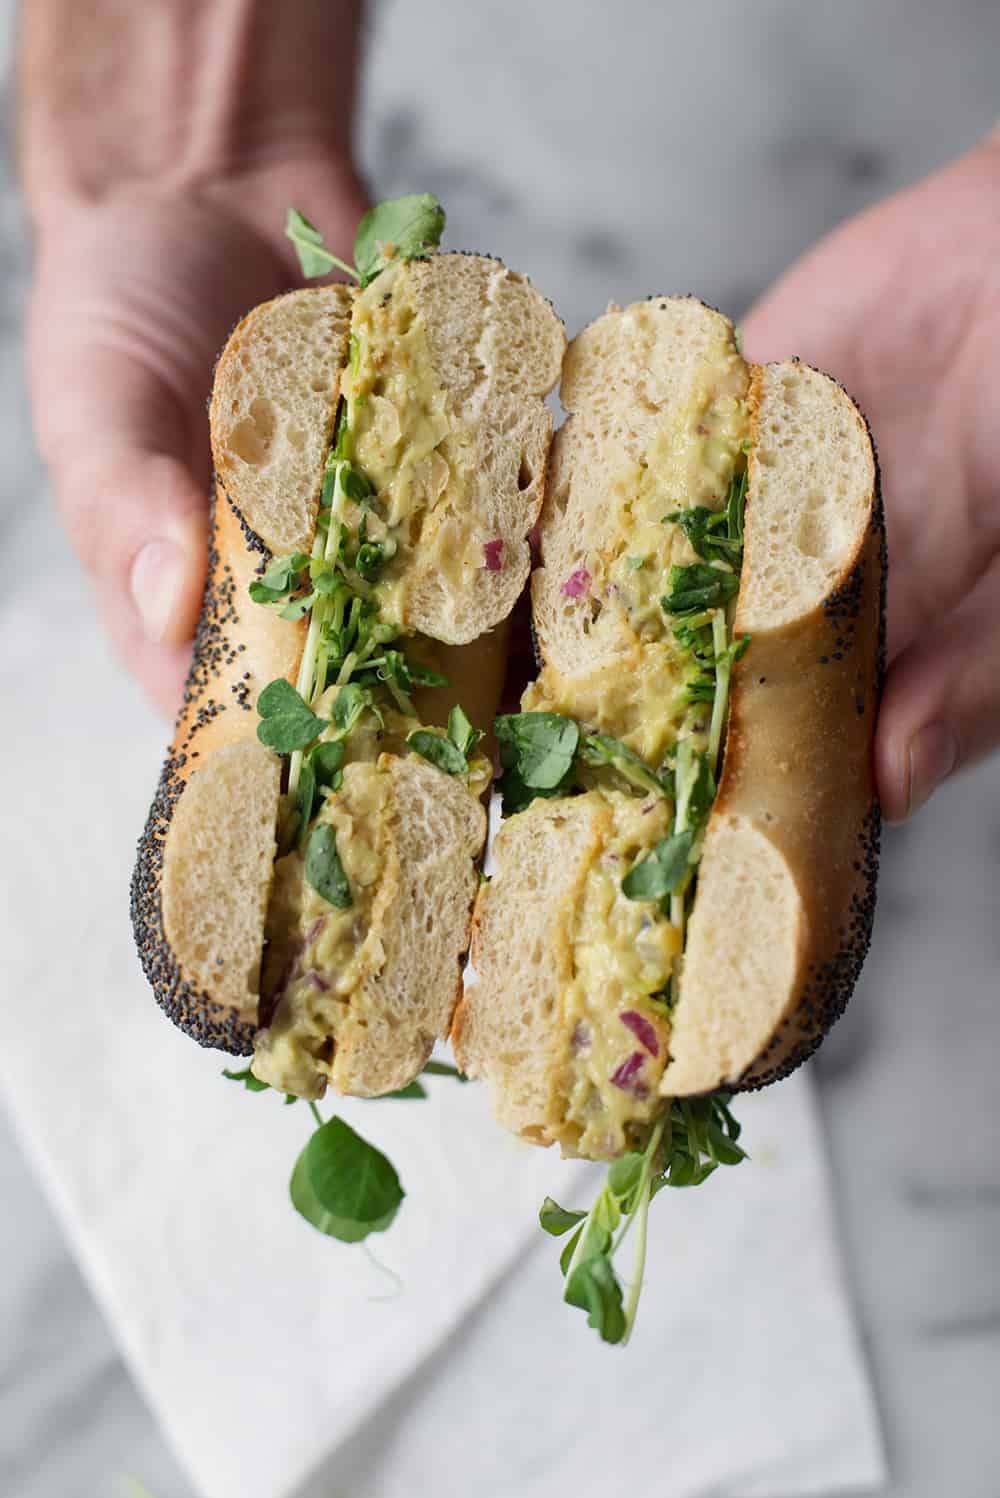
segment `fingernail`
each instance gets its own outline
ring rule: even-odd
[[[186,557],[181,547],[171,540],[159,537],[146,543],[135,558],[131,574],[131,590],[134,603],[142,621],[145,632],[151,641],[159,644],[166,637],[183,592],[186,566]]]
[[[925,726],[912,738],[909,749],[909,790],[907,816],[916,811],[927,801],[932,793],[955,769],[958,758],[958,742],[953,729],[945,723],[937,722]]]

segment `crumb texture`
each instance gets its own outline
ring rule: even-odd
[[[218,479],[250,528],[277,555],[309,550],[314,532],[323,462],[331,442],[342,368],[346,360],[350,327],[351,291],[343,285],[294,291],[255,308],[234,330],[217,365],[211,408],[213,458]]]
[[[833,606],[870,520],[875,458],[863,419],[846,394],[826,376],[804,365],[784,362],[760,368],[756,384],[757,417],[749,470],[753,517],[747,528],[743,578],[739,599],[740,626],[749,632],[777,628],[825,604]]]
[[[558,1070],[565,1044],[558,1013],[560,994],[573,978],[572,936],[580,892],[600,844],[608,815],[604,798],[597,794],[553,801],[536,800],[527,810],[503,822],[495,841],[496,873],[479,894],[474,921],[472,962],[477,980],[469,987],[456,1017],[452,1040],[461,1069],[488,1082],[499,1122],[536,1143],[549,1144],[560,1132],[566,1102]]]
[[[383,763],[392,783],[387,857],[373,912],[373,928],[385,954],[379,970],[365,978],[337,1031],[331,1079],[338,1091],[369,1097],[405,1086],[422,1069],[437,1039],[447,1036],[461,987],[461,962],[468,945],[471,914],[478,878],[475,864],[486,838],[486,816],[481,803],[457,780],[416,757],[385,756]]]
[[[173,952],[192,983],[212,993],[216,1001],[231,1007],[248,1025],[256,1022],[264,919],[275,853],[275,811],[280,779],[280,760],[255,740],[245,739],[220,748],[191,774],[184,794],[178,801],[166,840],[162,892],[164,931]]]

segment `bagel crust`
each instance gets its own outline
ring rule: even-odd
[[[258,824],[257,848],[242,851],[259,865],[261,848],[273,851],[278,802],[279,761],[257,742],[255,701],[264,685],[276,676],[295,677],[304,634],[300,625],[266,619],[262,628],[246,590],[271,554],[240,520],[219,487],[212,503],[212,537],[206,586],[182,708],[139,845],[131,889],[131,919],[141,963],[157,1001],[174,1023],[202,1045],[237,1054],[250,1054],[256,1025],[256,989],[246,981],[247,967],[259,966],[263,924],[255,953],[240,951],[247,924],[237,916],[237,925],[214,953],[211,992],[196,974],[205,972],[180,928],[168,933],[163,897],[164,869],[172,824],[188,783],[203,772],[210,777],[215,755],[242,745],[246,774],[254,784],[257,796],[270,799],[271,813],[266,831]],[[211,871],[212,896],[226,908],[237,892],[224,857]],[[256,907],[270,888],[270,867],[256,879]],[[198,851],[212,864],[211,848]],[[179,850],[170,845],[170,860]]]
[[[308,533],[318,507],[322,467],[336,415],[340,374],[348,354],[351,294],[341,285],[289,293],[253,309],[231,334],[216,368],[211,409],[212,453],[217,478],[211,505],[211,536],[205,589],[182,706],[139,847],[131,894],[132,924],[143,970],[167,1016],[201,1045],[249,1055],[256,1027],[257,986],[263,940],[263,910],[270,892],[279,796],[280,761],[257,742],[255,705],[262,688],[275,677],[295,678],[305,637],[305,625],[281,620],[250,602],[248,588],[288,539],[284,531]],[[199,816],[174,818],[189,782],[198,779]],[[215,754],[227,750],[226,769],[212,765]]]

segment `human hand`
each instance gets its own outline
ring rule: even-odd
[[[949,773],[1000,746],[1000,429],[995,392],[1000,381],[1000,135],[994,133],[959,161],[847,223],[799,261],[751,311],[743,327],[747,356],[758,361],[796,355],[839,378],[869,418],[878,447],[889,540],[888,674],[876,735],[876,778],[884,810],[889,820],[902,820],[920,806]]]
[[[347,123],[337,120],[329,67],[315,118],[302,109],[303,79],[293,79],[294,119],[281,77],[255,80],[265,114],[244,119],[246,76],[230,77],[234,109],[204,102],[205,116],[192,119],[171,96],[151,119],[140,93],[117,99],[89,95],[90,75],[84,68],[80,106],[65,119],[51,107],[33,124],[32,76],[43,90],[63,85],[35,60],[31,76],[21,60],[26,130],[24,178],[36,231],[36,266],[29,313],[29,374],[37,438],[71,542],[90,576],[107,629],[126,662],[163,710],[173,714],[179,703],[205,576],[211,470],[206,407],[215,360],[233,326],[252,306],[302,282],[294,250],[282,235],[286,209],[291,201],[321,225],[330,246],[347,257],[366,198],[346,156]],[[81,44],[110,48],[114,32],[148,95],[169,87],[149,52],[164,49],[162,32],[117,0],[101,0],[107,30]],[[201,60],[215,48],[214,67],[240,41],[232,7],[216,7],[223,30],[216,36],[205,34],[197,5],[171,0],[176,53]],[[341,68],[352,65],[351,48],[340,36]],[[340,99],[349,112],[351,91],[345,84]],[[64,0],[41,0],[53,14]],[[24,25],[39,24],[34,8]]]

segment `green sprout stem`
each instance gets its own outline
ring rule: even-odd
[[[587,1236],[586,1231],[589,1221],[601,1199],[600,1195],[587,1218],[581,1223],[579,1232],[574,1250],[568,1264],[564,1278],[566,1283],[568,1284],[576,1267],[580,1263]]]
[[[680,833],[688,830],[688,811],[691,791],[697,770],[693,757],[684,751],[684,742],[678,746],[676,796],[673,833]],[[679,930],[683,943],[686,905],[686,886],[670,896],[670,921]],[[671,977],[672,997],[676,999],[676,973]]]
[[[728,700],[731,669],[731,661],[727,653],[728,641],[728,630],[725,610],[718,609],[712,620],[713,644],[716,661],[716,683],[708,745],[709,764],[715,774],[717,767]]]
[[[296,687],[301,697],[310,707],[314,706],[317,656],[322,630],[329,608],[328,601],[324,598],[316,601],[311,612],[309,627],[297,678]],[[343,512],[347,497],[342,484],[342,472],[347,465],[344,461],[337,463],[329,523],[325,539],[318,529],[311,556],[329,561],[335,560],[339,550]],[[291,755],[289,767],[288,792],[294,796],[298,786],[304,750],[297,750]]]
[[[664,1132],[666,1118],[661,1118],[655,1127],[644,1155],[642,1169],[637,1190],[638,1206],[629,1217],[615,1247],[619,1247],[634,1219],[637,1223],[637,1234],[631,1279],[624,1308],[625,1328],[621,1341],[622,1345],[627,1345],[637,1313],[644,1277],[647,1243],[648,1212],[650,1203],[653,1166]]]
[[[308,1105],[309,1109],[315,1121],[317,1129],[324,1125],[324,1120],[314,1100],[308,1099]]]
[[[339,258],[331,252],[325,251],[331,262],[331,266],[340,270],[356,281],[360,282],[360,276],[356,268]]]
[[[708,760],[714,776],[717,772],[728,702],[731,673],[731,660],[728,653],[729,629],[726,610],[720,608],[711,612],[713,653],[715,657],[715,688],[707,750]],[[696,774],[696,767],[692,757],[683,753],[681,744],[678,755],[678,780],[674,827],[674,833],[687,830],[689,801]],[[683,943],[686,923],[686,888],[671,895],[670,919],[680,932]],[[672,997],[676,1000],[676,973],[671,980]]]

